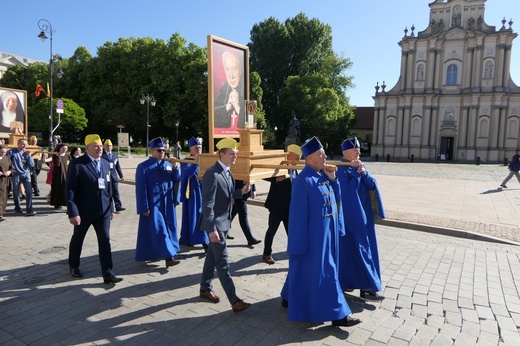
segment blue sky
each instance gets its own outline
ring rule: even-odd
[[[332,27],[334,50],[351,59],[354,64],[347,74],[353,76],[356,87],[347,92],[352,104],[358,106],[373,106],[374,85],[386,81],[387,91],[396,84],[399,74],[401,53],[398,43],[404,34],[403,29],[415,25],[416,33],[425,29],[429,21],[429,4],[432,0],[321,0],[205,1],[150,0],[146,1],[125,0],[91,0],[85,1],[55,0],[47,2],[28,0],[10,15],[4,13],[1,21],[4,34],[0,41],[0,50],[42,60],[49,60],[49,42],[42,43],[37,37],[39,31],[37,21],[43,17],[51,22],[55,31],[53,38],[53,51],[66,58],[70,57],[78,46],[84,46],[95,56],[98,47],[109,41],[113,42],[122,37],[149,37],[166,40],[177,31],[189,42],[206,48],[206,37],[211,34],[244,45],[248,43],[252,26],[272,16],[282,22],[302,12],[310,18],[316,18]],[[520,7],[517,0],[486,0],[485,22],[500,29],[502,18],[513,19],[513,30],[520,33]],[[511,73],[514,81],[520,85],[520,40],[516,39],[513,46]]]

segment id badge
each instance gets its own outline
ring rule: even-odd
[[[113,169],[114,167],[114,163],[110,162],[109,165],[110,165],[110,169]]]
[[[98,178],[98,187],[100,190],[104,190],[105,188],[105,180],[102,178]]]

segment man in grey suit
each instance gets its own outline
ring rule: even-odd
[[[206,170],[202,179],[202,212],[200,229],[208,233],[210,241],[204,264],[199,296],[217,304],[221,300],[212,290],[212,284],[215,268],[220,281],[234,312],[243,311],[252,304],[246,303],[237,296],[235,287],[229,271],[229,263],[226,242],[227,234],[231,226],[231,220],[233,199],[241,198],[250,191],[250,184],[245,184],[242,189],[235,192],[233,177],[229,168],[237,159],[237,142],[232,138],[226,138],[219,141],[217,145],[219,160],[212,166]]]

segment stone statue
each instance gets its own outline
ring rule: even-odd
[[[299,120],[296,118],[296,114],[293,110],[291,114],[292,116],[292,118],[289,124],[288,133],[287,137],[299,139],[300,137],[300,125]]]

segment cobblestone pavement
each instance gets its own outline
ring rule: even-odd
[[[90,231],[84,244],[81,268],[85,275],[84,279],[73,279],[68,275],[67,254],[72,228],[64,212],[50,208],[43,197],[35,198],[36,217],[14,216],[10,203],[6,221],[0,224],[0,345],[96,345],[100,344],[161,345],[286,345],[306,344],[335,345],[520,345],[520,247],[486,238],[478,240],[379,225],[378,232],[385,300],[377,303],[360,300],[358,290],[346,294],[353,313],[364,322],[352,328],[336,328],[328,324],[312,324],[287,321],[285,309],[280,306],[279,294],[287,273],[286,238],[283,228],[278,231],[273,249],[276,264],[270,266],[261,262],[262,244],[249,248],[236,220],[231,231],[237,237],[229,243],[232,274],[240,297],[254,305],[242,313],[233,313],[225,299],[218,304],[208,303],[197,297],[203,261],[203,248],[183,248],[179,256],[182,264],[166,270],[163,262],[141,263],[133,261],[138,219],[135,210],[134,185],[122,183],[120,189],[127,210],[116,216],[112,223],[111,237],[116,274],[125,280],[114,287],[105,286],[101,280],[95,233]],[[513,229],[520,185],[512,180],[507,191],[488,192],[497,187],[508,171],[500,166],[468,166],[465,170],[456,165],[367,163],[367,167],[378,179],[389,215],[422,215],[417,222],[445,215],[447,219],[480,224],[486,229],[493,225]],[[250,221],[254,235],[262,239],[266,229],[267,210],[256,203],[250,206]],[[122,159],[127,177],[131,183],[131,166],[142,159]],[[215,293],[224,296],[219,281],[215,280]],[[41,174],[42,196],[49,192]],[[258,181],[260,195],[265,192],[265,185]],[[430,205],[443,200],[443,206]],[[468,210],[473,210],[473,215],[463,215]],[[416,198],[422,194],[426,203]],[[461,228],[461,233],[472,231]]]

